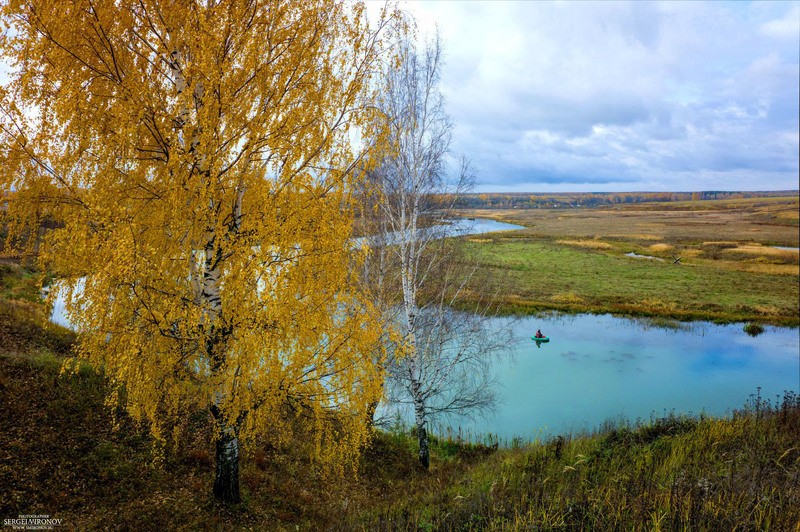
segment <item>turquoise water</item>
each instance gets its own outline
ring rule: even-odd
[[[475,420],[456,418],[438,420],[436,428],[440,433],[448,429],[474,435],[493,433],[506,440],[516,437],[527,439],[592,429],[607,420],[647,418],[669,412],[695,414],[725,415],[743,406],[759,388],[762,398],[772,399],[786,391],[800,392],[800,333],[798,329],[767,327],[763,334],[753,338],[744,333],[741,324],[720,326],[708,323],[683,324],[680,329],[667,329],[649,326],[646,321],[591,315],[531,317],[520,319],[505,318],[515,333],[509,350],[493,360],[496,389],[501,401],[493,413]],[[460,235],[519,229],[516,225],[479,219],[455,221],[450,234]],[[51,320],[72,327],[64,312],[63,298],[55,301]],[[539,346],[530,339],[538,328],[552,340]]]
[[[763,334],[753,338],[743,332],[741,324],[720,326],[708,323],[681,324],[680,330],[648,326],[647,322],[603,315],[578,315],[543,318],[530,317],[512,322],[515,337],[510,352],[499,357],[493,363],[501,402],[494,413],[472,421],[461,418],[441,419],[434,427],[439,434],[449,428],[464,435],[497,434],[503,441],[518,437],[529,439],[594,429],[605,421],[646,419],[667,413],[725,415],[743,406],[760,388],[761,398],[772,399],[786,391],[800,392],[800,335],[798,329],[767,327]],[[531,337],[538,327],[552,340],[537,347]]]

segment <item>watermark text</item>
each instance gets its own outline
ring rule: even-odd
[[[62,525],[62,519],[58,518],[54,518],[49,515],[43,514],[37,515],[20,515],[15,518],[3,518],[3,527],[10,527],[15,530],[51,530]]]

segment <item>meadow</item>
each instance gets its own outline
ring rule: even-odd
[[[594,312],[721,322],[754,322],[794,326],[800,323],[798,280],[800,272],[798,257],[798,196],[787,197],[652,203],[600,208],[551,209],[477,209],[461,211],[464,216],[489,218],[525,226],[525,230],[463,238],[463,249],[475,262],[483,278],[492,278],[491,291],[504,313],[531,313],[552,309],[573,312]],[[484,297],[488,294],[475,291],[473,297]]]
[[[795,392],[764,399],[756,390],[750,401],[726,418],[670,414],[632,422],[610,422],[591,433],[562,435],[533,441],[515,440],[500,448],[492,437],[471,444],[453,435],[432,438],[432,468],[427,472],[418,466],[415,436],[402,428],[375,430],[357,465],[344,475],[332,475],[307,460],[297,445],[276,446],[254,441],[243,449],[241,474],[244,502],[234,506],[219,505],[209,493],[214,476],[213,424],[206,412],[192,413],[177,428],[178,442],[163,447],[123,412],[105,407],[108,384],[101,371],[84,365],[76,375],[62,374],[60,366],[75,342],[74,334],[48,322],[39,297],[38,272],[8,260],[0,264],[0,401],[6,414],[0,417],[0,513],[5,518],[42,513],[61,519],[67,529],[194,530],[510,530],[529,529],[606,530],[795,530],[800,520],[800,402]],[[770,246],[798,247],[797,198],[755,201],[691,202],[585,210],[470,211],[464,215],[489,217],[526,225],[526,230],[463,238],[462,245],[497,282],[495,292],[507,311],[561,310],[607,312],[692,319],[798,324],[797,253]],[[664,260],[630,258],[630,251]]]
[[[505,449],[489,438],[482,443],[468,443],[455,436],[432,438],[432,466],[428,472],[418,466],[415,436],[403,429],[375,430],[356,467],[343,475],[331,475],[308,461],[298,445],[275,446],[256,441],[243,448],[241,475],[244,501],[236,506],[222,506],[209,494],[213,478],[213,424],[207,412],[193,412],[177,427],[178,443],[163,447],[122,411],[112,411],[104,405],[109,385],[101,372],[85,365],[75,374],[61,374],[62,359],[70,353],[75,335],[47,321],[38,296],[37,273],[15,264],[0,264],[0,405],[0,512],[5,518],[42,513],[61,519],[65,529],[190,530],[485,530],[554,529],[581,530],[643,529],[650,530],[794,530],[800,517],[800,401],[794,392],[772,400],[755,395],[730,418],[696,417],[669,414],[647,420],[608,423],[592,433],[565,435],[531,442],[513,441]]]

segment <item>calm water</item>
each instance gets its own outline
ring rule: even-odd
[[[649,327],[646,322],[608,316],[579,315],[542,318],[532,317],[512,321],[515,338],[509,352],[497,358],[494,363],[501,403],[495,412],[483,419],[472,421],[462,419],[440,420],[439,429],[446,427],[474,434],[493,433],[507,440],[515,437],[532,438],[594,428],[606,420],[647,418],[667,412],[724,415],[743,406],[760,386],[762,397],[771,399],[787,390],[800,392],[800,332],[796,329],[767,327],[766,332],[754,338],[744,334],[741,324],[722,326],[705,323],[695,323],[678,330]],[[520,229],[516,225],[481,219],[469,220],[454,220],[450,234],[461,235]],[[56,300],[51,320],[66,326],[71,325],[64,315],[63,300]],[[530,338],[538,327],[552,340],[538,346]]]
[[[445,233],[441,233],[445,236],[461,236],[486,233],[491,232],[508,231],[522,229],[522,226],[486,219],[477,219],[469,220],[465,218],[451,220]],[[63,296],[59,295],[54,302],[50,319],[53,322],[65,327],[74,329],[73,324],[69,320],[65,311],[65,301]],[[363,237],[352,240],[358,245],[363,241]],[[83,278],[79,282],[79,286],[83,286]]]
[[[487,219],[475,219],[471,220],[462,218],[451,221],[452,233],[459,236],[504,231],[523,229],[523,226]]]
[[[743,406],[760,386],[762,398],[772,399],[786,390],[800,391],[800,334],[798,329],[767,327],[764,333],[755,338],[744,334],[741,324],[720,326],[708,323],[695,323],[678,330],[647,326],[645,322],[609,316],[580,315],[568,317],[526,318],[513,323],[516,339],[511,354],[501,356],[494,364],[502,402],[497,410],[485,419],[469,420],[453,419],[439,423],[437,433],[447,426],[473,435],[491,432],[507,440],[517,436],[528,439],[595,428],[605,420],[648,418],[653,414],[662,415],[667,412],[724,415]],[[539,346],[530,338],[538,327],[552,340]]]
[[[462,236],[495,232],[518,230],[525,228],[523,226],[487,219],[478,219],[456,218],[457,219],[447,220],[447,225],[439,225],[432,229],[419,229],[418,232],[421,238],[432,232],[434,238],[457,236]],[[381,240],[387,245],[398,243],[400,233],[390,233],[386,238]],[[370,237],[359,237],[352,240],[357,247],[366,239],[369,243]]]

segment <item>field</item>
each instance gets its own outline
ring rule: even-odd
[[[243,449],[241,474],[244,502],[228,507],[215,502],[209,493],[213,478],[212,423],[198,412],[186,420],[181,444],[168,450],[161,460],[150,435],[123,414],[116,425],[104,404],[107,382],[88,366],[75,376],[59,375],[60,355],[39,344],[13,354],[0,347],[0,401],[6,414],[0,417],[0,512],[5,518],[44,514],[60,519],[66,530],[552,530],[636,530],[793,530],[800,517],[800,402],[792,394],[770,404],[758,397],[729,420],[667,416],[634,426],[612,425],[594,434],[563,437],[505,448],[432,438],[432,467],[428,472],[417,466],[414,435],[403,431],[375,432],[356,470],[335,478],[322,474],[290,445],[280,449],[255,442]]]
[[[209,495],[214,475],[213,425],[207,412],[193,412],[177,427],[178,443],[163,448],[155,443],[147,431],[121,412],[114,413],[103,403],[109,387],[101,372],[84,365],[76,375],[62,374],[60,368],[75,339],[72,333],[47,322],[39,297],[36,273],[14,264],[0,264],[0,401],[5,415],[0,416],[0,514],[5,518],[45,514],[61,520],[64,529],[183,530],[600,530],[623,529],[678,530],[793,530],[800,517],[800,399],[792,393],[770,401],[756,396],[730,419],[698,418],[669,415],[633,425],[610,425],[593,434],[566,435],[546,441],[514,442],[511,448],[499,448],[490,441],[473,445],[458,440],[433,438],[431,471],[418,467],[415,436],[403,430],[375,431],[356,468],[339,477],[325,474],[298,451],[303,442],[290,442],[280,447],[253,441],[242,450],[242,504],[223,507]]]
[[[604,312],[691,320],[700,319],[721,322],[756,322],[796,326],[800,321],[799,263],[798,258],[798,196],[790,197],[640,204],[610,208],[583,209],[465,210],[463,216],[490,218],[526,226],[521,231],[466,237],[462,247],[477,262],[478,270],[494,279],[491,289],[505,312],[534,312],[551,309],[575,312]]]

